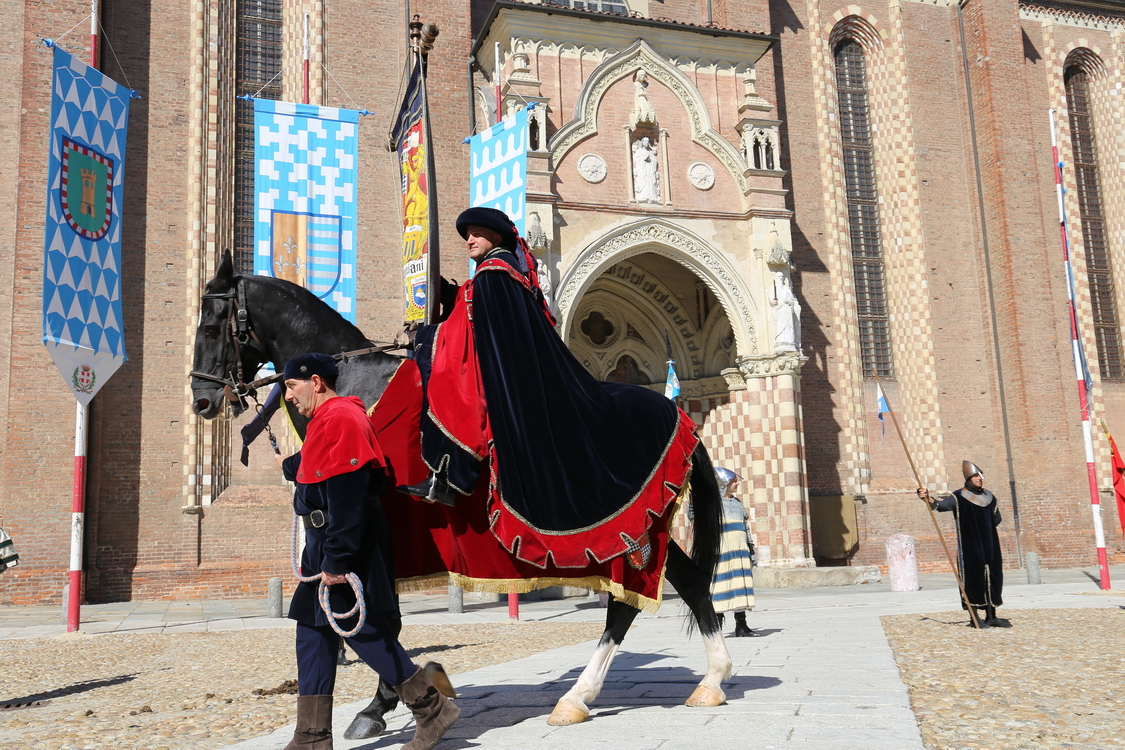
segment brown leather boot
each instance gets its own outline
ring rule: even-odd
[[[333,695],[314,695],[312,696],[298,696],[298,708],[297,725],[292,739],[283,750],[333,750],[332,725],[332,715]]]
[[[412,711],[416,724],[416,730],[413,740],[404,746],[402,750],[431,750],[459,717],[460,709],[439,692],[424,669],[418,669],[414,675],[394,688],[403,702]]]

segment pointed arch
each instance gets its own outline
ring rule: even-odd
[[[614,229],[589,245],[562,276],[556,300],[559,311],[559,331],[564,341],[569,339],[576,303],[600,274],[613,264],[642,253],[653,253],[665,256],[688,268],[705,283],[727,312],[736,341],[736,350],[740,356],[759,354],[757,327],[759,307],[744,280],[723,254],[703,239],[672,223],[661,219],[646,219]]]
[[[717,158],[728,171],[743,195],[748,192],[745,173],[749,167],[738,149],[714,129],[705,101],[695,84],[677,67],[655,52],[645,40],[637,40],[633,45],[606,60],[594,70],[585,83],[577,99],[573,119],[557,131],[548,144],[552,157],[552,167],[555,168],[572,148],[582,141],[598,132],[597,116],[602,98],[613,84],[638,70],[644,70],[648,76],[664,85],[675,94],[683,106],[691,127],[692,140]]]

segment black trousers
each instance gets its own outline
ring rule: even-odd
[[[332,695],[335,686],[338,653],[341,636],[329,626],[310,626],[298,621],[296,632],[296,649],[299,695]],[[360,632],[346,641],[359,657],[391,686],[397,686],[418,671],[397,639],[387,617],[382,612],[369,612],[366,621]]]

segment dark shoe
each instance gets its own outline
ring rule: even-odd
[[[424,481],[415,485],[404,485],[397,488],[400,492],[423,499],[428,502],[436,502],[454,508],[460,494],[450,486],[443,477],[432,474]]]
[[[414,675],[399,685],[395,689],[405,705],[411,710],[416,723],[416,728],[413,740],[404,746],[402,750],[431,750],[440,740],[460,715],[460,709],[439,692],[425,669],[418,669]]]
[[[989,627],[993,627],[1008,628],[1012,627],[1010,621],[1006,619],[995,617],[985,620],[984,624]]]
[[[333,750],[332,727],[332,715],[333,695],[314,695],[312,696],[298,696],[298,710],[297,723],[293,738],[283,750]]]

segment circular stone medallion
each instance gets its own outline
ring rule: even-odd
[[[590,183],[599,183],[605,179],[607,172],[607,166],[605,160],[599,155],[593,153],[589,153],[582,156],[578,161],[577,167],[580,174],[583,179]]]
[[[694,187],[700,190],[708,190],[714,185],[715,179],[714,171],[711,166],[703,162],[696,162],[691,165],[688,170],[688,176],[689,180]]]

